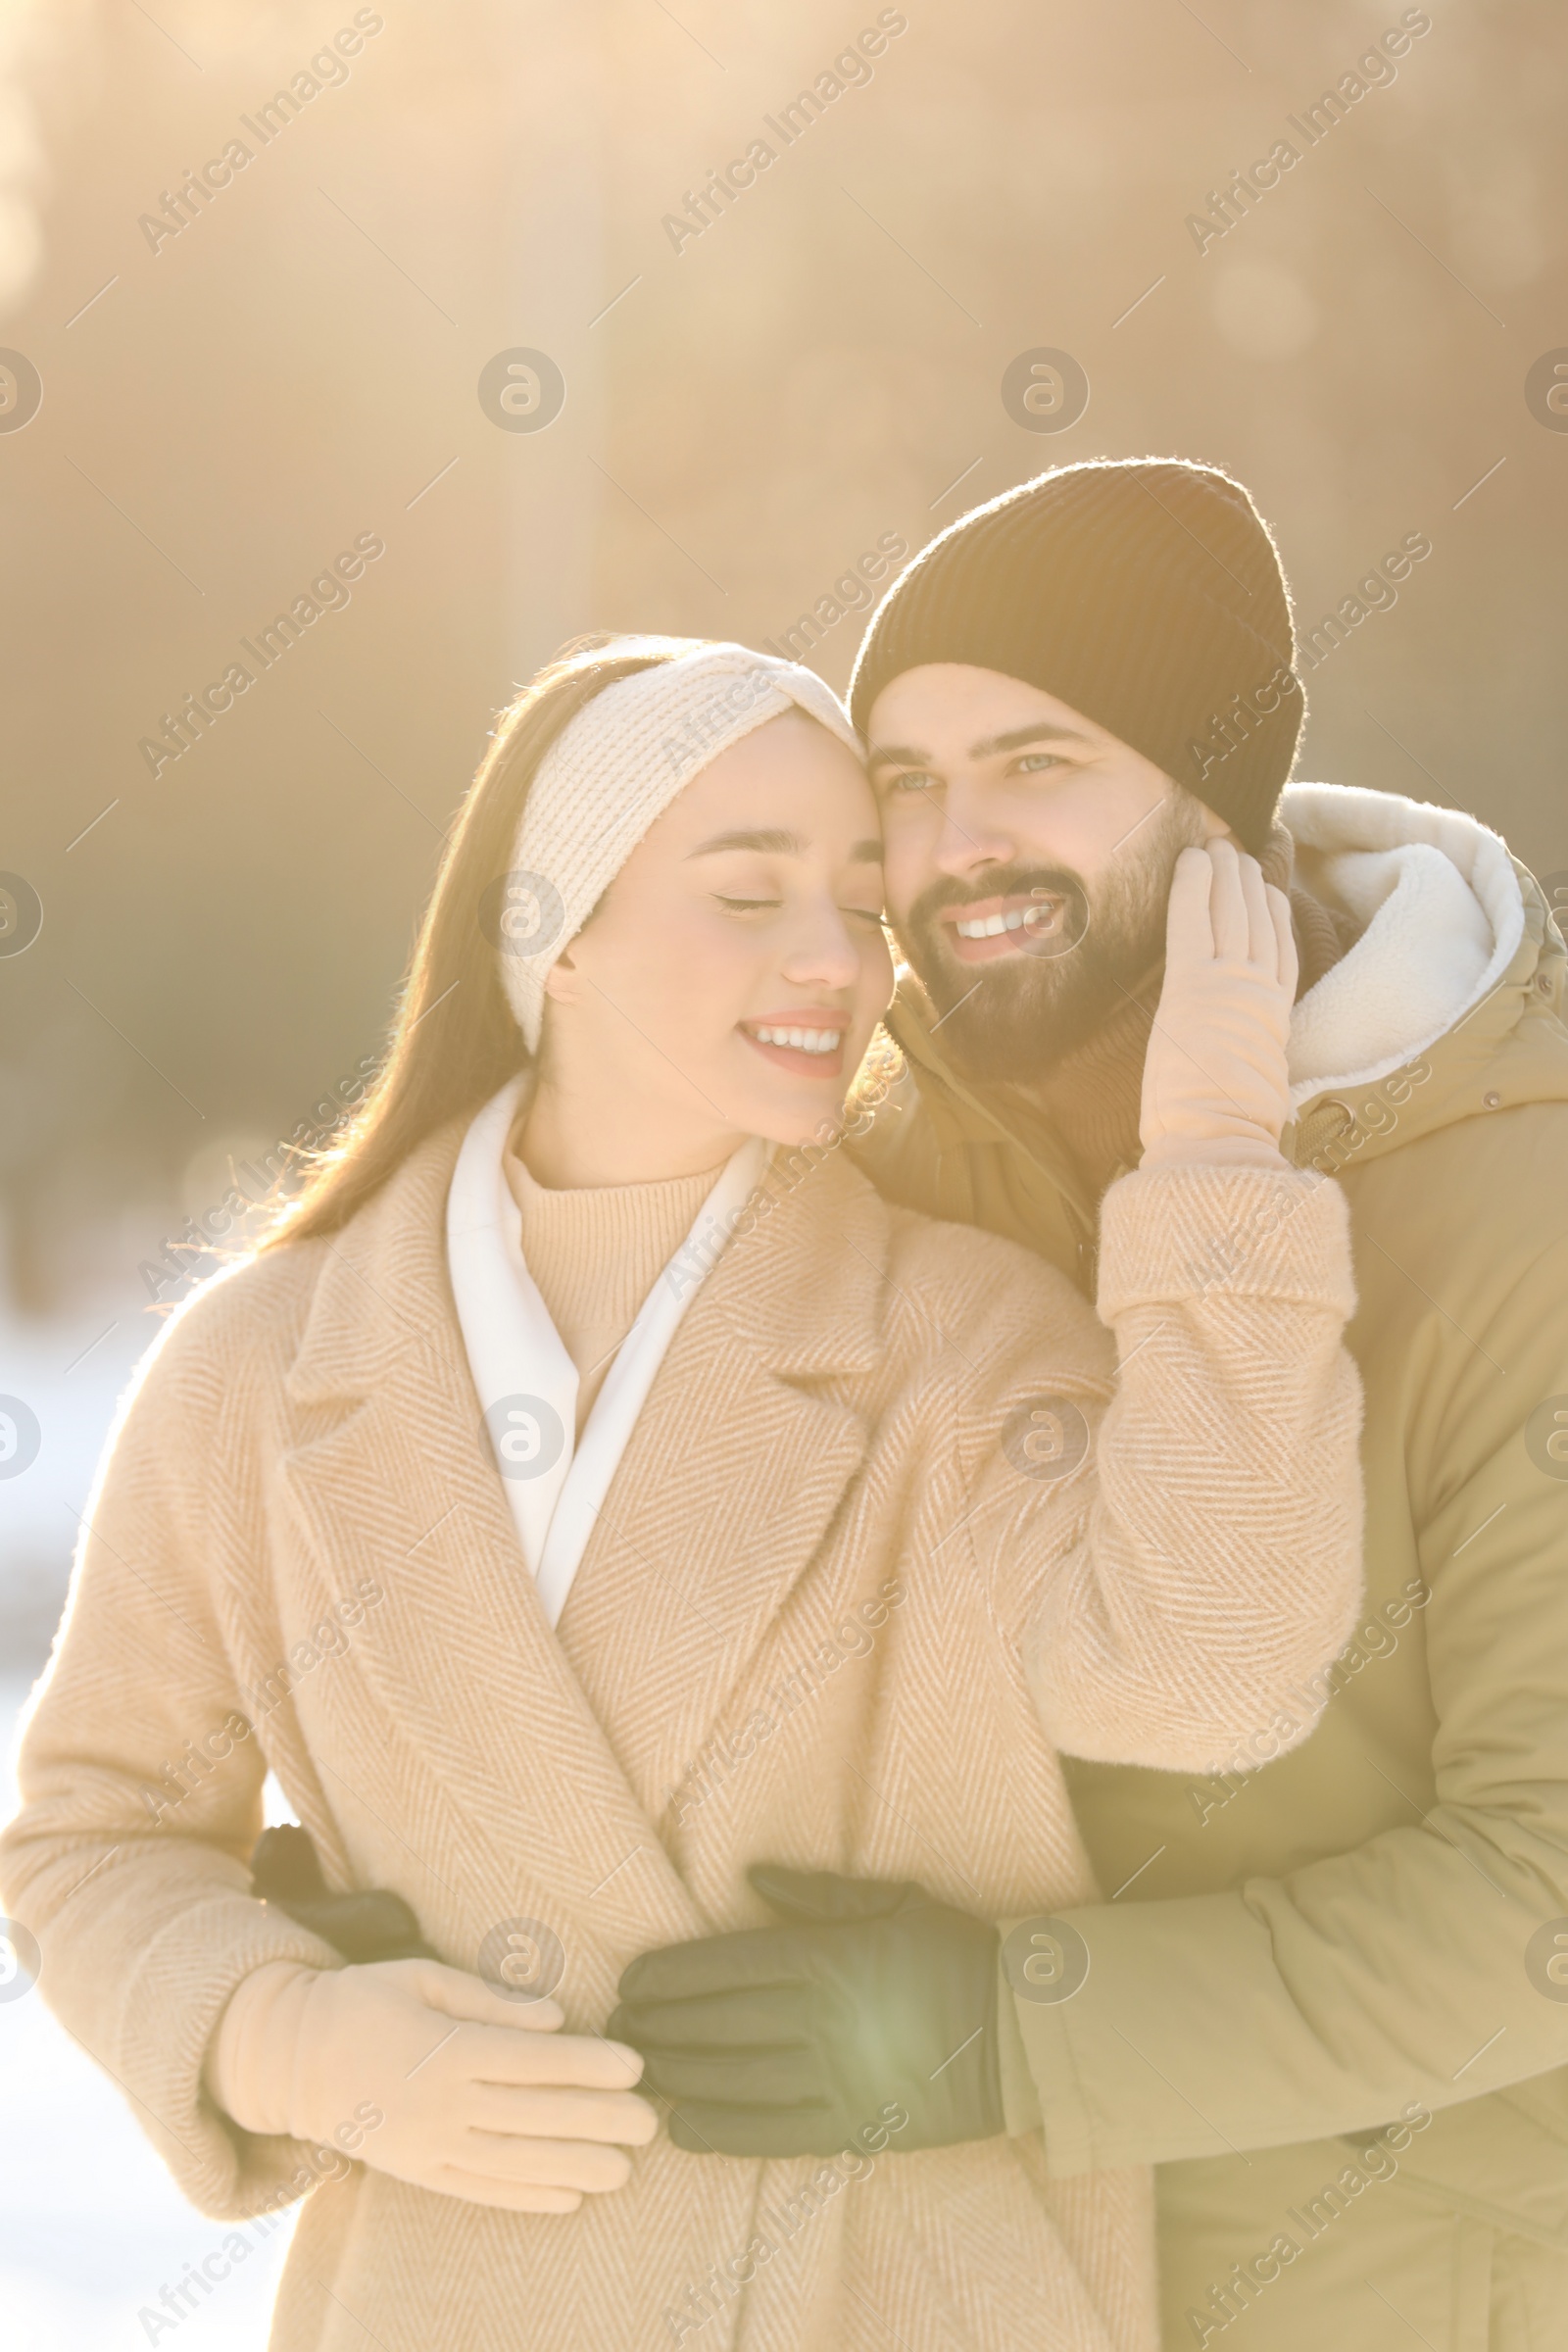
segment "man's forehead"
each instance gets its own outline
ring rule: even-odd
[[[1103,729],[1044,689],[1009,675],[964,663],[926,664],[903,672],[880,691],[871,710],[868,731],[872,763],[944,754],[981,760],[1040,742],[1099,743],[1104,740]]]

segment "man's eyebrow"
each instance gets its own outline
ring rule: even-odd
[[[971,745],[969,757],[976,760],[1026,747],[1031,744],[1046,741],[1067,741],[1088,744],[1090,739],[1079,730],[1048,721],[1042,720]]]
[[[978,741],[969,747],[968,758],[978,760],[1047,741],[1066,741],[1087,744],[1092,740],[1080,730],[1045,720],[1039,720],[1014,730]],[[932,764],[932,754],[917,747],[888,744],[870,746],[867,757],[867,766],[896,765],[922,767]]]

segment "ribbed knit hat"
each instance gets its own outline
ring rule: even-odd
[[[969,663],[1020,678],[1047,691],[1140,752],[1209,806],[1255,855],[1263,847],[1294,760],[1304,712],[1285,578],[1273,540],[1246,488],[1218,470],[1179,460],[1087,462],[1048,472],[960,516],[905,567],[873,613],[851,679],[851,710],[862,737],[877,694],[905,669],[936,662]]]

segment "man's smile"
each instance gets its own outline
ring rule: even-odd
[[[1038,887],[1028,892],[964,902],[942,908],[938,916],[950,948],[958,960],[968,963],[985,962],[1060,939],[1067,919],[1069,902],[1065,895]]]

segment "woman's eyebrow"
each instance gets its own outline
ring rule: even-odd
[[[726,832],[710,837],[687,854],[687,860],[722,852],[745,851],[776,855],[803,856],[808,846],[800,836],[785,830],[771,829],[750,830],[741,829]],[[848,853],[847,863],[867,862],[881,864],[884,851],[879,840],[867,838],[855,844]]]
[[[688,854],[689,859],[722,852],[742,850],[766,854],[798,856],[804,854],[807,845],[799,836],[786,830],[770,829],[752,830],[740,829],[717,834],[701,843]]]

